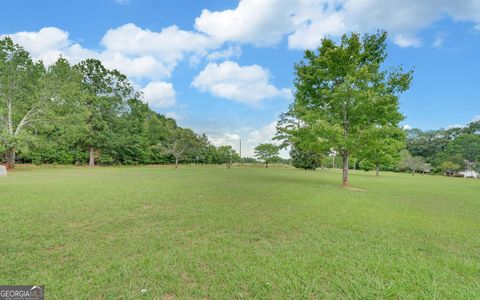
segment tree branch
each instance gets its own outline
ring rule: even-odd
[[[12,134],[15,136],[19,134],[21,130],[26,124],[30,123],[30,118],[35,114],[39,112],[39,110],[37,110],[35,106],[27,112],[18,125],[14,133]]]

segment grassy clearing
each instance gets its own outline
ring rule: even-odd
[[[270,169],[254,168],[184,167],[176,171],[170,168],[135,167],[131,168],[47,168],[19,169],[7,178],[0,178],[0,284],[45,284],[47,298],[174,299],[241,299],[396,298],[474,299],[480,296],[480,181],[451,178],[389,173],[377,178],[370,173],[354,172],[351,177],[352,186],[365,191],[339,189],[340,173],[336,171],[306,171],[278,168]]]

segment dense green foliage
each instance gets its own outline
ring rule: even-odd
[[[342,179],[344,187],[348,184],[349,161],[352,155],[357,157],[364,156],[378,166],[389,162],[393,152],[398,152],[396,143],[392,140],[402,141],[399,134],[391,134],[398,126],[403,117],[399,110],[399,95],[409,88],[412,77],[412,72],[403,72],[402,68],[383,70],[382,65],[386,58],[386,33],[381,33],[361,37],[357,34],[344,35],[338,44],[330,38],[325,38],[317,51],[306,50],[304,59],[295,66],[296,75],[295,82],[296,91],[295,100],[287,113],[283,114],[278,125],[279,137],[289,141],[290,145],[327,153],[333,150],[342,158],[343,172]]]
[[[460,170],[475,170],[480,171],[480,121],[475,121],[462,128],[458,127],[445,130],[444,129],[424,131],[417,129],[412,129],[407,131],[407,148],[413,155],[422,157],[433,166],[435,172],[441,172],[450,175]]]
[[[191,130],[179,127],[174,120],[153,111],[141,101],[139,92],[134,89],[127,77],[116,70],[106,69],[99,60],[87,59],[72,67],[67,60],[61,58],[54,64],[47,68],[40,62],[34,62],[28,52],[7,37],[0,41],[0,151],[4,154],[0,160],[4,160],[12,167],[17,160],[24,163],[75,164],[148,164],[188,162],[218,164],[225,163],[224,151],[210,144],[206,136],[197,134]],[[232,157],[236,155],[232,149]]]
[[[314,170],[322,165],[323,154],[312,150],[303,150],[297,147],[292,147],[290,151],[291,163],[293,167],[309,170]]]
[[[218,149],[218,161],[224,164],[229,168],[231,167],[232,163],[241,161],[240,160],[240,156],[236,153],[232,147],[232,146],[227,145],[229,146],[220,146]]]
[[[405,149],[405,136],[403,131],[397,127],[389,126],[381,126],[372,128],[360,136],[361,146],[356,152],[363,169],[375,169],[378,177],[380,169],[386,170],[391,170],[395,169],[398,163],[400,150]]]
[[[338,189],[339,170],[308,172],[291,168],[263,168],[185,167],[179,170],[157,167],[43,168],[25,170],[21,166],[5,178],[0,178],[1,204],[0,284],[40,283],[45,285],[49,299],[373,299],[477,299],[480,294],[480,222],[479,181],[435,176],[414,176],[398,173],[385,173],[378,177],[364,171],[352,172],[351,181],[354,186],[367,192]]]

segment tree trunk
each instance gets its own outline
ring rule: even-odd
[[[266,163],[266,168],[268,168],[268,161],[264,162]]]
[[[5,154],[6,158],[6,167],[7,169],[14,168],[15,166],[16,150],[13,148],[11,148],[7,150]]]
[[[95,152],[93,147],[90,147],[89,150],[89,167],[91,167],[95,166]]]
[[[376,168],[376,175],[378,178],[379,174],[379,166],[377,163]]]
[[[179,163],[179,158],[175,158],[175,169],[178,169]]]
[[[342,181],[342,185],[345,187],[349,185],[349,161],[348,163],[349,157],[348,152],[346,152],[342,155],[343,157],[343,162]]]

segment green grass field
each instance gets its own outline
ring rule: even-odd
[[[0,284],[45,284],[46,299],[348,299],[392,298],[397,299],[480,299],[480,180],[386,173],[377,178],[371,173],[353,172],[350,183],[359,190],[340,189],[340,171],[305,171],[287,168],[253,168],[187,167],[176,170],[169,167],[96,168],[19,168],[7,178],[0,178]]]

